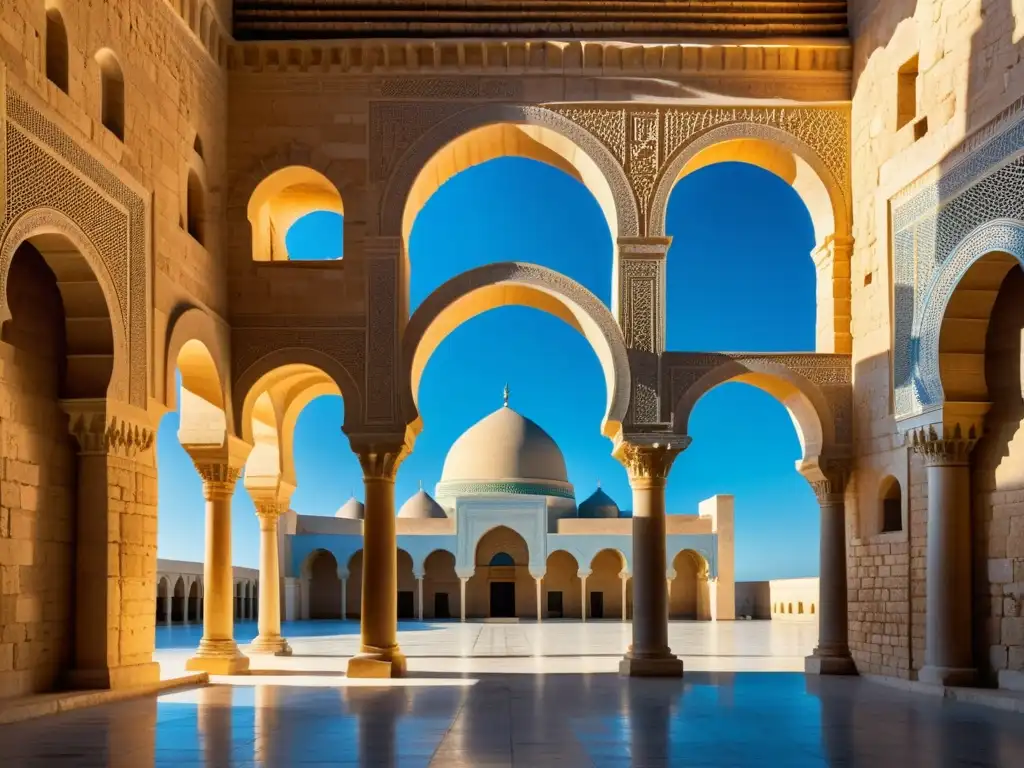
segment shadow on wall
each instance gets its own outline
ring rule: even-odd
[[[985,125],[1024,94],[1024,19],[1011,0],[978,0],[957,3],[934,0],[850,0],[851,35],[855,41],[853,81],[855,113],[881,115],[893,112],[870,102],[895,97],[898,103],[895,127],[871,122],[868,138],[853,139],[868,168],[891,157],[928,156],[929,147],[954,145],[937,162],[939,173],[947,178],[960,161],[964,137]],[[1024,668],[1024,646],[1017,645],[1006,621],[1022,621],[1006,610],[1020,612],[1020,599],[1004,600],[1002,567],[1015,557],[1009,521],[1024,514],[1024,507],[1004,496],[1024,489],[1024,474],[1013,467],[1024,407],[1021,400],[1020,345],[1021,313],[1015,309],[1024,295],[1024,279],[1016,268],[999,285],[996,305],[975,320],[988,323],[984,345],[975,359],[984,361],[984,370],[971,371],[980,391],[966,398],[957,393],[949,399],[992,402],[983,437],[972,454],[971,553],[970,572],[954,575],[962,593],[971,595],[973,662],[980,670],[982,683],[995,684],[999,668]],[[916,239],[917,265],[944,264],[951,251],[938,235],[957,241],[976,226],[1020,210],[1010,202],[997,200],[985,192],[959,206],[949,221],[931,221],[929,237]],[[910,567],[901,565],[898,578],[907,580],[906,623],[899,630],[910,640],[910,670],[920,669],[924,661],[925,575],[911,583]],[[921,459],[912,456],[907,525],[911,553],[926,548],[926,479]],[[855,644],[861,631],[860,619],[885,601],[850,578],[850,644]],[[880,399],[861,389],[855,412],[855,431],[861,435],[878,433]],[[858,362],[855,380],[880,388],[886,361],[879,358]],[[894,285],[892,318],[912,311],[916,300],[912,285]],[[896,68],[913,65],[907,118],[904,107]],[[855,164],[854,193],[860,201],[879,185],[881,174],[859,180]],[[855,234],[859,239],[871,232],[874,211],[871,204],[855,211],[861,216]],[[877,232],[877,257],[894,255],[889,233]],[[914,372],[905,366],[893,371],[896,388],[910,383]],[[948,230],[954,217],[964,232]],[[951,344],[939,353],[963,351]],[[914,58],[897,62],[895,54]],[[913,122],[904,134],[898,126]],[[879,84],[890,82],[893,94]],[[1019,193],[1007,188],[1008,199]]]

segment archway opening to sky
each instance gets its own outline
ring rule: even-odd
[[[344,207],[341,196],[333,182],[321,173],[305,166],[286,166],[269,175],[257,185],[248,202],[247,214],[252,230],[252,259],[259,261],[313,261],[336,260],[343,258]]]
[[[510,406],[548,431],[565,456],[570,481],[586,495],[602,477],[625,501],[629,490],[622,467],[609,455],[611,446],[600,430],[608,408],[607,371],[581,326],[558,301],[520,300],[510,294],[529,288],[498,288],[505,296],[481,306],[495,306],[453,326],[427,355],[416,385],[417,408],[424,426],[413,451],[400,468],[396,493],[398,503],[415,493],[420,483],[429,490],[438,482],[449,447],[472,425],[502,406],[504,385],[510,388]],[[524,261],[554,270],[593,294],[603,312],[610,305],[612,278],[612,240],[606,215],[590,189],[563,168],[549,162],[518,156],[493,159],[473,164],[436,187],[428,199],[421,201],[410,233],[410,299],[415,311],[438,287],[472,269],[499,262]]]
[[[811,211],[806,200],[816,201],[793,183],[798,170],[789,153],[765,151],[758,162],[719,162],[720,158],[698,156],[676,184],[668,204],[665,229],[674,239],[667,258],[667,340],[669,349],[688,351],[813,351],[815,346],[816,272],[811,253],[816,243],[816,228],[831,227],[829,211]],[[790,415],[774,397],[749,385],[730,383],[717,387],[700,400],[688,425],[693,442],[674,464],[667,491],[669,511],[692,511],[699,501],[717,493],[735,495],[737,581],[816,575],[818,570],[818,519],[816,500],[806,480],[794,467],[802,452]]]

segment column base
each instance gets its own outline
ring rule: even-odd
[[[366,649],[350,659],[347,666],[346,676],[350,678],[398,678],[406,676],[406,658],[397,648],[386,651],[381,651]]]
[[[859,674],[851,655],[835,655],[819,654],[816,650],[815,653],[805,658],[805,673],[815,675],[854,675]]]
[[[229,675],[246,674],[249,670],[249,659],[240,652],[234,640],[209,640],[203,637],[195,655],[186,661],[186,671],[202,671],[214,675]]]
[[[254,639],[249,648],[249,653],[253,654],[283,656],[292,656],[292,651],[286,639],[279,635],[275,636],[261,636]]]
[[[941,667],[927,664],[918,671],[918,681],[928,684],[955,687],[969,687],[977,684],[977,670],[970,668],[961,668]]]
[[[160,680],[160,667],[158,662],[148,662],[141,664],[95,669],[72,669],[68,675],[68,687],[73,690],[115,690],[153,684]]]
[[[663,656],[645,658],[628,655],[619,662],[619,675],[629,677],[682,677],[684,673],[684,666],[682,660],[671,654]]]

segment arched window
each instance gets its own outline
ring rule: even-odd
[[[195,171],[190,171],[188,179],[187,192],[187,209],[186,213],[187,219],[187,232],[200,244],[204,244],[204,226],[205,222],[204,191],[200,180]]]
[[[104,126],[112,133],[123,141],[125,133],[125,92],[123,74],[119,63],[113,52],[108,49],[103,49],[96,54],[96,60],[100,66],[101,76],[101,119]]]
[[[815,604],[811,602],[810,607],[810,614],[813,615],[817,612],[816,611]]]
[[[793,605],[794,604],[790,603],[788,605],[788,614],[792,614],[793,612]]]
[[[203,143],[201,137],[197,131],[197,133],[194,140],[193,149],[196,154],[201,158],[205,160],[204,153]]]
[[[883,481],[881,489],[881,525],[880,529],[882,533],[901,531],[903,527],[902,520],[902,497],[900,484],[894,477],[888,476]]]
[[[798,614],[803,614],[804,612],[804,605],[802,601],[801,601],[799,602],[798,603]]]
[[[504,552],[499,552],[493,555],[489,563],[490,566],[514,566],[515,562],[512,556]]]
[[[69,87],[68,64],[69,60],[68,41],[65,25],[60,13],[56,8],[48,8],[46,12],[46,36],[45,45],[46,67],[46,76],[55,85],[67,94]]]

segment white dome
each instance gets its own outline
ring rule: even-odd
[[[406,501],[398,512],[398,517],[406,519],[420,519],[443,518],[447,517],[445,510],[428,494],[421,489]]]
[[[356,519],[360,520],[364,519],[364,505],[353,497],[352,497],[335,512],[335,518]]]
[[[569,483],[563,455],[554,440],[537,424],[521,415],[506,405],[477,422],[459,437],[448,452],[442,472],[441,483],[454,482],[490,482],[531,481]]]

